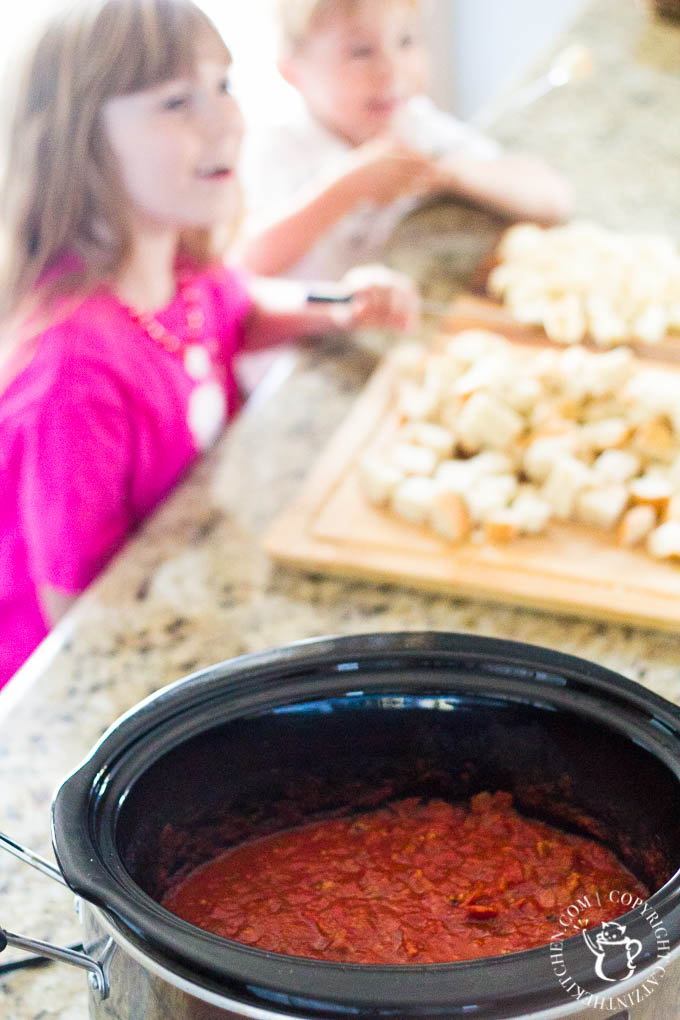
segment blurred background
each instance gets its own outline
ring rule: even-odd
[[[585,6],[585,0],[473,0],[428,0],[428,29],[433,60],[432,96],[440,106],[465,119],[474,118],[526,72]],[[246,113],[272,112],[294,101],[291,92],[275,71],[275,40],[270,10],[271,0],[198,0],[219,26],[232,50],[235,61],[234,83]],[[0,61],[3,65],[11,55],[16,40],[50,9],[64,4],[65,0],[32,0],[26,5],[2,5],[0,16]]]

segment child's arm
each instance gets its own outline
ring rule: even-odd
[[[569,184],[560,174],[538,159],[527,155],[503,154],[491,159],[478,159],[462,154],[451,153],[437,159],[439,178],[434,189],[459,195],[516,219],[525,219],[548,225],[565,220],[571,211],[572,197]]]
[[[567,217],[571,210],[571,190],[566,179],[536,156],[505,151],[499,144],[472,125],[463,122],[440,109],[425,95],[413,99],[405,111],[401,124],[402,140],[423,152],[429,152],[437,168],[438,176],[432,183],[431,191],[461,196],[516,219],[530,219],[546,224],[557,222]]]
[[[388,204],[403,194],[425,194],[432,191],[439,176],[439,167],[428,157],[392,141],[380,140],[362,145],[348,155],[346,160],[332,172],[326,173],[296,195],[287,209],[252,227],[241,245],[240,259],[244,266],[252,272],[266,276],[282,274],[301,259],[325,233],[362,201],[369,200],[378,204]]]
[[[265,276],[281,274],[297,263],[334,224],[353,208],[356,201],[345,179],[341,177],[312,186],[294,198],[287,212],[282,211],[268,220],[259,223],[250,231],[240,247],[239,260],[250,271]]]
[[[376,328],[406,332],[414,330],[418,326],[420,311],[420,298],[414,285],[408,277],[381,266],[364,266],[351,271],[339,284],[318,284],[313,286],[285,280],[269,280],[255,281],[253,287],[255,302],[245,325],[246,337],[245,347],[250,350],[264,348],[285,340],[316,335],[331,331],[348,331],[358,328]],[[340,303],[308,302],[307,297],[310,290],[331,290],[352,295],[352,301]]]

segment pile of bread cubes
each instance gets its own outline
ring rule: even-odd
[[[496,254],[497,265],[489,273],[487,288],[492,296],[502,301],[516,321],[542,327],[550,339],[563,344],[577,343],[587,339],[606,347],[635,340],[644,344],[660,344],[669,332],[680,330],[680,251],[671,237],[658,234],[629,234],[610,230],[588,221],[574,221],[557,227],[542,228],[534,224],[517,224],[504,233]]]
[[[370,448],[360,462],[360,482],[367,500],[416,525],[425,525],[451,542],[476,541],[506,542],[546,532],[554,521],[570,521],[601,530],[622,546],[645,548],[653,558],[680,558],[680,371],[638,358],[625,345],[601,352],[576,345],[560,348],[517,343],[488,330],[468,329],[444,338],[430,349],[411,343],[393,350],[398,424],[387,440]]]

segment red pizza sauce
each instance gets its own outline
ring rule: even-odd
[[[589,896],[586,925],[591,928],[624,912],[618,899],[623,891],[645,899],[650,893],[602,844],[524,817],[512,808],[512,795],[480,793],[464,804],[407,799],[364,815],[323,820],[240,845],[194,871],[163,899],[163,905],[187,921],[222,936],[265,950],[325,960],[370,964],[442,963],[508,953],[545,944],[571,920],[566,908]]]

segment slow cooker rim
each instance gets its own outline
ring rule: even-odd
[[[642,702],[648,715],[652,706],[663,717],[665,726],[672,722],[678,731],[680,715],[673,706],[628,680],[583,659],[516,642],[436,631],[376,635],[364,635],[299,642],[281,649],[246,656],[202,670],[170,686],[170,705],[179,712],[188,697],[195,704],[196,687],[201,686],[205,701],[210,685],[238,675],[245,669],[253,668],[256,673],[274,668],[280,675],[282,665],[299,672],[301,666],[313,662],[318,668],[328,661],[363,655],[406,654],[406,659],[424,655],[454,653],[472,663],[493,660],[506,664],[511,656],[540,675],[550,689],[549,667],[581,677],[586,671],[588,687],[593,687],[593,678],[607,689],[613,684],[618,696],[640,708]],[[110,728],[83,765],[64,782],[53,803],[53,839],[60,864],[58,815],[67,790],[73,791],[78,779],[84,787],[79,793],[86,795],[94,778],[111,759],[108,754],[112,744],[120,750],[125,741],[124,730],[129,729],[134,740],[143,739],[139,729],[149,732],[156,717],[167,715],[168,701],[163,701],[169,690],[165,689],[143,702]],[[546,952],[543,946],[520,954],[449,964],[429,965],[425,968],[428,973],[464,975],[484,965],[485,983],[490,986],[489,967],[495,971],[500,967],[508,976],[520,957],[528,966]],[[265,953],[232,943],[241,960],[246,955],[255,956],[259,968],[268,960],[275,972],[292,967],[302,975],[311,968],[317,973],[320,962]],[[422,967],[410,966],[370,967],[371,980],[374,985],[378,971],[386,975],[398,975],[411,984]],[[207,937],[217,940],[222,948],[229,941],[203,933],[163,910],[174,932],[179,924],[199,935],[199,942]],[[350,973],[355,985],[358,971],[365,974],[366,966],[322,963],[323,970],[338,968],[341,973]],[[136,938],[142,935],[118,909],[112,909]],[[152,715],[142,720],[136,712],[151,709]],[[652,897],[658,900],[668,883]],[[111,910],[109,903],[99,901],[104,909]],[[507,999],[508,979],[503,978],[503,982]],[[564,942],[581,942],[577,937]]]
[[[586,686],[611,693],[646,712],[653,709],[656,716],[680,737],[680,708],[661,696],[624,676],[598,664],[574,655],[534,644],[507,639],[439,630],[422,631],[371,632],[352,635],[336,635],[304,639],[282,646],[240,655],[198,670],[164,686],[133,706],[115,720],[102,735],[82,762],[66,777],[65,782],[97,759],[105,742],[110,748],[100,756],[105,763],[115,744],[137,739],[154,726],[157,715],[165,716],[169,706],[176,702],[175,711],[195,706],[197,689],[202,700],[211,697],[211,684],[235,678],[246,669],[251,673],[280,675],[282,668],[299,675],[302,664],[314,662],[315,668],[335,662],[340,652],[344,658],[361,655],[366,659],[377,659],[386,654],[414,657],[424,654],[442,656],[454,652],[464,655],[470,662],[495,660],[503,667],[509,655],[513,655],[540,678],[550,679],[551,673],[560,683],[568,673],[572,679],[579,677]]]
[[[224,954],[226,945],[242,959],[246,955],[253,960],[253,979],[263,966],[273,961],[278,964],[280,954],[273,954],[232,941],[198,929],[165,910],[159,903],[141,891],[122,865],[122,879],[131,895],[137,899],[143,898],[146,910],[160,921],[171,926],[173,932],[171,943],[176,946],[184,936],[198,937],[208,946],[212,946],[217,953]],[[422,967],[393,965],[370,968],[372,975],[377,971],[383,974],[411,975],[418,970],[458,977],[464,967],[469,974],[472,963],[484,968],[487,979],[489,965],[517,966],[521,963],[529,967],[540,959],[547,947],[543,946],[520,953],[515,953],[507,957],[499,956],[448,964],[429,965]],[[317,974],[320,965],[324,971],[336,969],[344,972],[365,973],[367,968],[363,965],[334,963],[306,959],[301,957],[286,956],[282,959],[299,969],[305,968]],[[680,871],[646,901],[650,909],[663,911],[667,905],[677,899],[680,888]],[[576,936],[565,940],[565,946],[582,949],[581,940]],[[635,915],[625,914],[619,917],[621,923],[630,924]],[[507,988],[507,977],[501,976],[498,982]],[[680,931],[680,910],[676,920],[676,928]],[[122,924],[129,923],[121,917]],[[574,978],[578,974],[574,966]],[[593,977],[588,971],[588,980]],[[591,959],[584,953],[586,961]],[[594,929],[594,935],[600,929]]]

